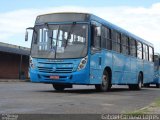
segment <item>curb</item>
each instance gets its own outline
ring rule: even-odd
[[[24,80],[14,79],[0,79],[0,82],[30,82],[30,80],[28,79]]]

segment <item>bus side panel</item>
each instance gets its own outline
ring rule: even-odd
[[[151,68],[148,68],[147,62],[145,61],[144,61],[144,80],[143,78],[144,83],[148,83],[149,79],[148,81],[148,75],[147,75],[149,70],[146,70]],[[150,76],[150,73],[149,74]]]
[[[137,82],[137,59],[132,57],[130,58],[131,62],[131,66],[130,79],[129,84],[136,84]]]
[[[160,85],[160,70],[158,71],[159,70],[155,70],[154,73],[154,78],[153,82],[150,83],[156,84],[159,83]]]
[[[160,59],[156,54],[154,57],[154,78],[153,82],[150,83],[154,84],[160,84]]]
[[[112,74],[113,72],[112,79],[112,84],[120,84],[124,82],[122,81],[123,79],[122,80],[124,65],[124,60],[122,56],[124,55],[114,52],[113,53],[113,70]]]
[[[122,84],[128,84],[130,82],[130,78],[131,66],[130,57],[126,56],[123,56],[123,60],[124,64],[122,71],[123,71],[122,82]]]
[[[112,69],[113,65],[112,67],[113,57],[112,52],[108,50],[107,50],[103,52],[102,66],[102,71],[103,69],[104,71],[105,67],[110,67],[110,68],[112,72]],[[112,76],[113,76],[113,75],[112,74]]]
[[[153,81],[154,71],[154,64],[148,61],[144,61],[144,83],[149,83]]]
[[[113,62],[113,75],[112,84],[127,84],[129,82],[130,74],[130,58],[124,55],[116,53],[114,53]]]
[[[148,75],[149,79],[149,82],[152,82],[154,78],[154,63],[149,63],[149,68],[148,68],[150,75],[148,73],[149,77]]]
[[[123,62],[121,58],[120,54],[119,54],[115,52],[113,52],[113,64],[112,62],[113,66],[112,77],[112,84],[119,84],[121,82],[122,70],[122,66]]]
[[[137,80],[137,84],[138,82],[138,78],[139,72],[142,72],[144,76],[144,64],[143,60],[137,58],[137,78],[136,76]]]
[[[102,79],[102,75],[104,70],[106,66],[110,67],[112,71],[112,54],[111,52],[106,50],[102,50],[102,52],[100,53],[98,53],[91,55],[90,66],[90,84],[101,84],[102,80],[101,77]],[[99,60],[101,60],[101,64],[100,66]]]
[[[99,59],[102,59],[101,51],[100,53],[96,53],[89,56],[91,56],[90,59],[90,84],[101,84],[102,70],[102,65],[99,64]]]

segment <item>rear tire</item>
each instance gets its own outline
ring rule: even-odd
[[[143,74],[139,73],[138,80],[138,84],[136,86],[137,90],[141,90],[141,89],[143,85],[143,80],[142,75]]]
[[[143,87],[150,87],[150,84],[148,83],[146,84],[144,84]]]
[[[96,90],[103,92],[105,92],[109,91],[111,87],[111,83],[109,75],[107,71],[104,71],[102,78],[102,84],[99,84],[95,85]]]
[[[160,84],[156,84],[156,88],[160,88]]]
[[[128,85],[130,90],[135,90],[135,84],[130,84]]]
[[[142,84],[142,80],[143,81],[142,75],[143,74],[139,73],[138,78],[138,84],[130,84],[129,87],[130,90],[141,90],[143,82]]]
[[[57,91],[62,91],[66,88],[65,87],[64,85],[56,84],[52,84],[54,89]]]

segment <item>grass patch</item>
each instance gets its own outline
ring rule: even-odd
[[[148,106],[138,110],[136,110],[132,112],[126,112],[122,114],[125,114],[135,116],[146,114],[150,114],[151,113],[155,111],[153,110],[160,109],[160,98],[159,98],[157,99],[153,102],[153,103]]]
[[[156,99],[156,101],[154,103],[155,107],[160,107],[160,98]]]
[[[148,107],[146,107],[132,112],[128,112],[124,114],[136,116],[145,114],[145,113],[149,112]]]

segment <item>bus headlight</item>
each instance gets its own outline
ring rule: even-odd
[[[86,67],[87,59],[88,61],[88,56],[86,56],[86,57],[82,59],[78,67],[78,71],[84,69]]]

